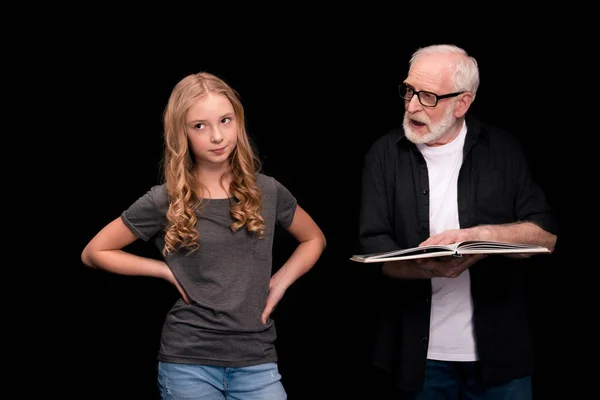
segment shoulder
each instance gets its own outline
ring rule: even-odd
[[[152,203],[157,208],[161,209],[168,205],[168,195],[166,183],[162,183],[151,187],[139,198],[137,202],[141,202]]]
[[[255,176],[256,177],[256,181],[258,185],[264,185],[273,184],[273,182],[275,179],[273,177],[260,172],[257,172]]]
[[[168,195],[166,182],[162,184],[156,185],[151,187],[148,192],[154,199],[155,201],[160,202],[167,202],[168,200]]]
[[[261,173],[256,173],[256,179],[257,185],[263,196],[263,200],[272,197],[276,198],[280,200],[285,199],[290,199],[294,197],[289,189],[274,177]]]
[[[378,163],[383,162],[390,157],[393,157],[399,153],[395,150],[400,146],[404,146],[411,143],[406,139],[403,128],[393,128],[381,136],[374,140],[365,153],[364,158],[367,163],[373,162]]]
[[[392,148],[399,143],[407,140],[404,133],[404,129],[397,127],[399,128],[394,128],[386,132],[386,133],[374,140],[369,149],[369,151],[378,151]]]
[[[521,143],[515,134],[504,128],[485,122],[474,117],[470,117],[466,118],[468,131],[472,131],[475,135],[478,141],[483,141],[489,143],[489,145],[495,148],[504,148],[508,151],[518,151],[521,147]]]
[[[270,193],[276,191],[279,187],[284,186],[280,182],[273,177],[262,173],[256,173],[256,181],[257,185],[262,192]]]
[[[168,199],[166,185],[157,185],[151,187],[128,207],[122,214],[125,220],[129,222],[130,225],[136,225],[145,221],[162,221],[168,209]]]

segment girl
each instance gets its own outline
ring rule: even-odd
[[[151,276],[166,280],[176,287],[181,296],[166,315],[162,330],[158,355],[158,385],[163,399],[242,399],[281,400],[287,397],[278,369],[275,346],[276,332],[271,313],[290,285],[315,265],[325,248],[326,240],[320,228],[298,204],[294,196],[278,181],[259,172],[260,163],[250,144],[245,126],[244,111],[236,92],[217,76],[203,72],[185,77],[173,89],[164,114],[164,183],[151,188],[120,215],[97,233],[81,253],[84,265],[118,274]],[[276,225],[286,229],[298,242],[298,247],[272,277],[272,245]],[[161,251],[163,260],[141,257],[122,250],[137,239],[152,240]]]

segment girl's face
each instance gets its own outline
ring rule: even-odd
[[[227,97],[223,94],[210,92],[199,98],[188,110],[186,116],[186,132],[190,147],[198,165],[209,165],[222,164],[227,165],[229,157],[237,146],[238,124],[233,107]]]

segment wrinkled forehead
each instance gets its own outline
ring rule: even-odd
[[[451,77],[455,67],[456,56],[447,55],[424,55],[417,59],[409,71],[406,81],[418,90],[426,90],[435,91],[441,89],[450,89],[452,85]]]

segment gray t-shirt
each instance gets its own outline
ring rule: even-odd
[[[187,304],[181,299],[177,300],[166,316],[162,330],[158,359],[167,362],[200,364],[231,367],[239,367],[277,361],[275,346],[276,332],[273,320],[269,320],[265,326],[262,322],[261,316],[266,304],[272,268],[272,248],[275,226],[289,227],[292,222],[297,203],[293,195],[280,183],[273,178],[259,173],[257,177],[257,184],[262,194],[263,207],[262,215],[266,222],[266,238],[258,239],[244,228],[235,232],[231,231],[230,199],[212,199],[199,211],[200,217],[196,227],[199,232],[199,249],[194,252],[180,250],[167,256],[165,260],[176,278],[190,298],[191,304]],[[143,241],[153,240],[161,252],[164,244],[164,230],[168,202],[166,184],[153,187],[121,214],[122,221]]]

